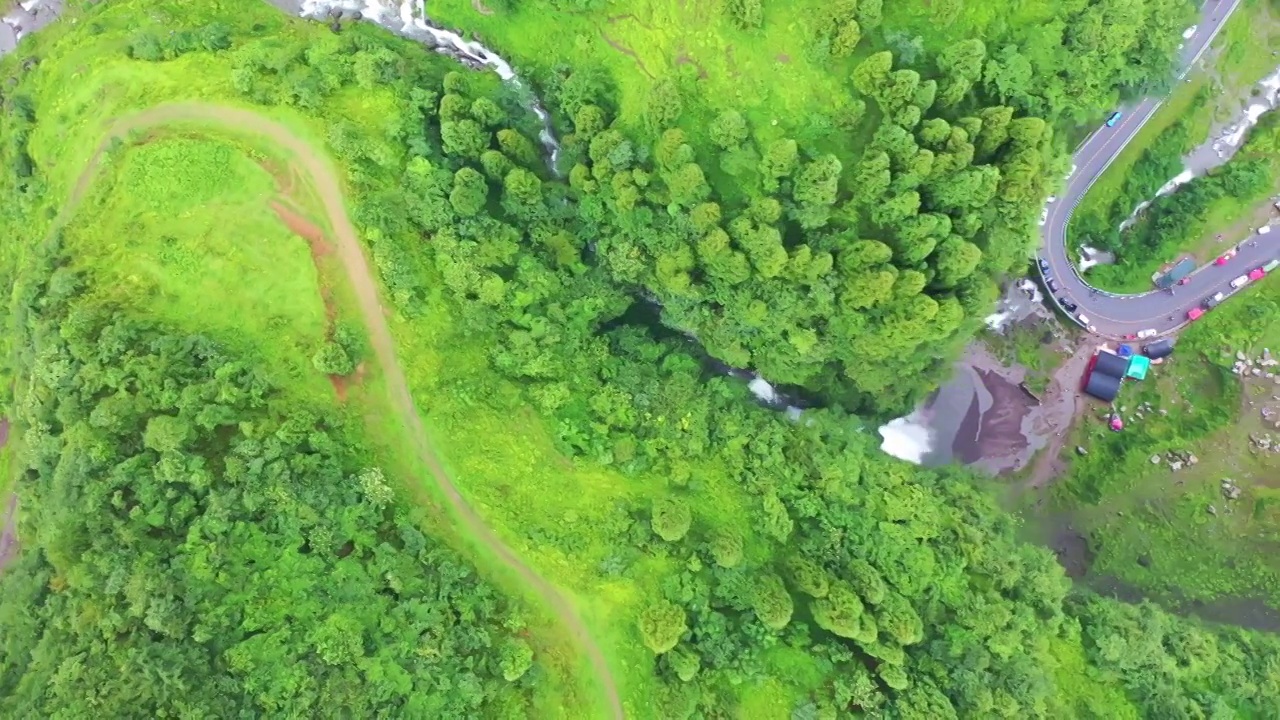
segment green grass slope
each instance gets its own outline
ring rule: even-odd
[[[883,456],[865,422],[838,409],[809,412],[800,423],[755,406],[741,383],[709,374],[686,336],[640,320],[641,272],[652,261],[675,287],[692,260],[616,250],[597,262],[585,238],[666,240],[695,223],[669,196],[679,179],[654,164],[628,113],[612,129],[577,127],[579,174],[568,182],[548,178],[530,138],[529,114],[489,75],[447,72],[457,66],[367,27],[336,35],[247,1],[192,9],[186,3],[136,0],[96,5],[22,49],[42,62],[24,73],[21,53],[2,66],[20,80],[5,104],[3,227],[11,232],[0,269],[39,326],[14,334],[12,351],[29,429],[62,417],[77,421],[67,438],[113,447],[66,397],[98,397],[112,365],[92,357],[97,325],[66,321],[76,345],[61,345],[53,328],[76,315],[66,303],[113,309],[167,333],[206,332],[275,384],[267,408],[237,405],[234,424],[211,421],[198,402],[156,391],[164,413],[220,431],[182,433],[173,419],[128,426],[130,463],[165,469],[161,454],[182,449],[212,467],[239,470],[223,441],[250,455],[272,436],[267,452],[322,458],[293,485],[266,484],[241,519],[246,527],[285,526],[281,536],[224,539],[246,559],[264,563],[270,548],[303,545],[290,526],[316,524],[351,540],[359,565],[328,559],[307,586],[338,588],[291,629],[290,655],[226,649],[178,637],[172,650],[209,660],[204,678],[244,708],[277,712],[293,690],[330,709],[353,697],[370,716],[594,717],[604,711],[599,672],[514,574],[458,532],[406,452],[403,422],[386,409],[376,368],[340,404],[305,367],[329,330],[322,291],[332,290],[340,318],[350,297],[264,209],[289,158],[225,128],[182,127],[108,151],[97,182],[77,190],[77,179],[113,120],[166,101],[202,100],[271,117],[329,156],[341,174],[350,214],[380,275],[385,308],[414,398],[461,493],[521,559],[570,596],[604,655],[628,717],[1115,717],[1212,710],[1260,713],[1275,694],[1275,642],[1181,622],[1160,612],[1075,596],[1048,551],[1017,542],[1015,525],[964,471],[918,469]],[[95,632],[97,587],[72,583],[79,604],[67,610],[37,565],[4,601],[5,643],[55,659]],[[142,531],[143,512],[75,500],[81,477],[56,464],[52,446],[28,442],[22,484],[45,492],[49,516],[73,528],[77,507],[95,532],[121,525],[142,551],[173,552],[184,526],[180,516],[157,538]],[[34,663],[23,688],[50,710],[69,709],[76,675],[45,694],[49,663]],[[38,642],[27,606],[79,619],[85,632]],[[197,366],[188,377],[207,399],[246,381]],[[150,639],[139,581],[129,585],[127,639]],[[375,512],[384,487],[365,470],[375,462],[405,495],[396,514]],[[78,394],[53,393],[62,357],[93,367],[74,375]],[[785,281],[799,283],[823,265],[797,250]],[[895,292],[926,304],[924,271],[914,269]],[[74,544],[51,539],[51,566],[77,569]],[[1043,124],[1027,117],[1028,154],[1039,157],[1049,143]],[[454,554],[415,566],[411,553],[443,540]],[[51,244],[86,280],[79,289],[52,266]],[[600,155],[583,148],[591,135],[635,143]],[[782,210],[759,196],[750,215],[768,227]],[[180,712],[174,694],[143,699],[153,714]],[[769,307],[759,298],[736,298],[757,328]],[[71,217],[58,217],[61,203],[83,191],[86,205]],[[958,156],[975,151],[958,119],[952,149]],[[286,587],[303,573],[282,563],[269,578]],[[155,513],[187,505],[162,494],[147,499]],[[925,325],[904,308],[885,327]],[[361,614],[359,606],[394,601],[409,607]],[[114,683],[97,708],[123,708]],[[780,89],[812,102],[822,91],[814,87]],[[457,594],[423,584],[441,578],[459,581]],[[211,262],[208,278],[189,273],[193,258]],[[37,339],[63,355],[31,358]],[[316,677],[335,680],[332,692],[310,693]],[[709,201],[695,221],[719,228]],[[17,682],[14,668],[0,665],[0,688]],[[317,486],[344,497],[309,504]],[[303,213],[319,217],[313,198],[301,187]],[[208,315],[216,309],[255,315],[234,321]],[[150,623],[168,632],[172,615],[155,612]],[[670,160],[691,153],[676,145],[655,153]],[[171,346],[162,337],[137,372]],[[890,252],[884,244],[859,246],[872,258]],[[219,205],[236,216],[218,224]],[[299,408],[310,420],[285,422]]]

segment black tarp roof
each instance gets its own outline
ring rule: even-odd
[[[1174,346],[1173,338],[1166,338],[1146,345],[1143,349],[1143,353],[1150,359],[1159,359],[1167,356],[1172,353]]]
[[[1123,378],[1129,366],[1129,358],[1123,358],[1109,352],[1099,352],[1094,367],[1094,373],[1100,373],[1117,378]]]
[[[1110,402],[1117,397],[1122,382],[1121,378],[1102,373],[1095,369],[1090,375],[1085,390],[1089,394],[1103,401]]]

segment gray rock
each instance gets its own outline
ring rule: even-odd
[[[1198,463],[1198,457],[1193,454],[1188,454],[1186,461],[1188,465],[1193,466]]]
[[[1237,351],[1236,356],[1237,360],[1244,361],[1248,358],[1243,351]]]
[[[1084,456],[1088,454],[1088,451],[1082,446],[1077,446],[1076,451],[1078,455]]]
[[[1183,461],[1175,461],[1170,463],[1170,469],[1174,472],[1179,471],[1183,466]]]
[[[1209,513],[1210,514],[1216,516],[1217,514],[1217,510],[1215,506],[1214,505],[1210,505],[1207,509]]]
[[[1152,464],[1158,464],[1162,461],[1160,455],[1157,454],[1152,456],[1150,460]]]

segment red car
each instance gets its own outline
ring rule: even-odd
[[[1250,272],[1248,276],[1251,281],[1260,279],[1265,276],[1266,272],[1263,268],[1259,267]]]
[[[1205,311],[1198,307],[1192,309],[1188,311],[1187,316],[1189,321],[1193,321],[1197,319],[1203,315]]]
[[[1229,250],[1215,260],[1215,264],[1220,265],[1225,265],[1230,259],[1236,255],[1236,250]]]

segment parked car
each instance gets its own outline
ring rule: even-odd
[[[1187,314],[1188,321],[1194,321],[1203,315],[1205,311],[1199,307],[1190,309]]]
[[[1250,281],[1247,275],[1242,275],[1231,281],[1230,285],[1232,289],[1238,289],[1242,287]]]
[[[1107,127],[1114,127],[1119,121],[1122,117],[1123,113],[1119,111],[1116,111],[1107,119],[1106,124]]]
[[[1083,313],[1079,313],[1076,317],[1078,321],[1087,327],[1090,326],[1090,319]]]
[[[1280,267],[1280,259],[1273,259],[1261,267],[1265,272],[1270,273],[1278,267]]]
[[[1047,205],[1042,211],[1038,225],[1042,226],[1046,224],[1049,211]]]
[[[1262,279],[1266,274],[1265,270],[1264,271],[1262,267],[1256,268],[1248,273],[1248,277],[1250,281]]]
[[[1138,332],[1136,335],[1136,339],[1144,339],[1148,338],[1153,337],[1157,334],[1157,330],[1153,329],[1146,329]]]
[[[1045,258],[1041,257],[1038,260],[1038,264],[1041,272],[1046,274],[1049,272],[1050,268],[1048,261]]]
[[[1046,280],[1046,285],[1048,289],[1051,293],[1057,292],[1058,288],[1056,281],[1051,278]]]
[[[1064,296],[1059,298],[1059,304],[1069,313],[1074,313],[1078,309],[1078,305]]]
[[[1220,265],[1224,265],[1232,258],[1237,254],[1236,250],[1232,249],[1224,253],[1215,260],[1215,264]]]
[[[1055,195],[1050,195],[1047,199],[1047,203],[1052,203],[1056,202],[1057,198]]]
[[[1205,309],[1208,310],[1212,309],[1222,302],[1225,296],[1223,292],[1218,292],[1204,300],[1202,304]]]

